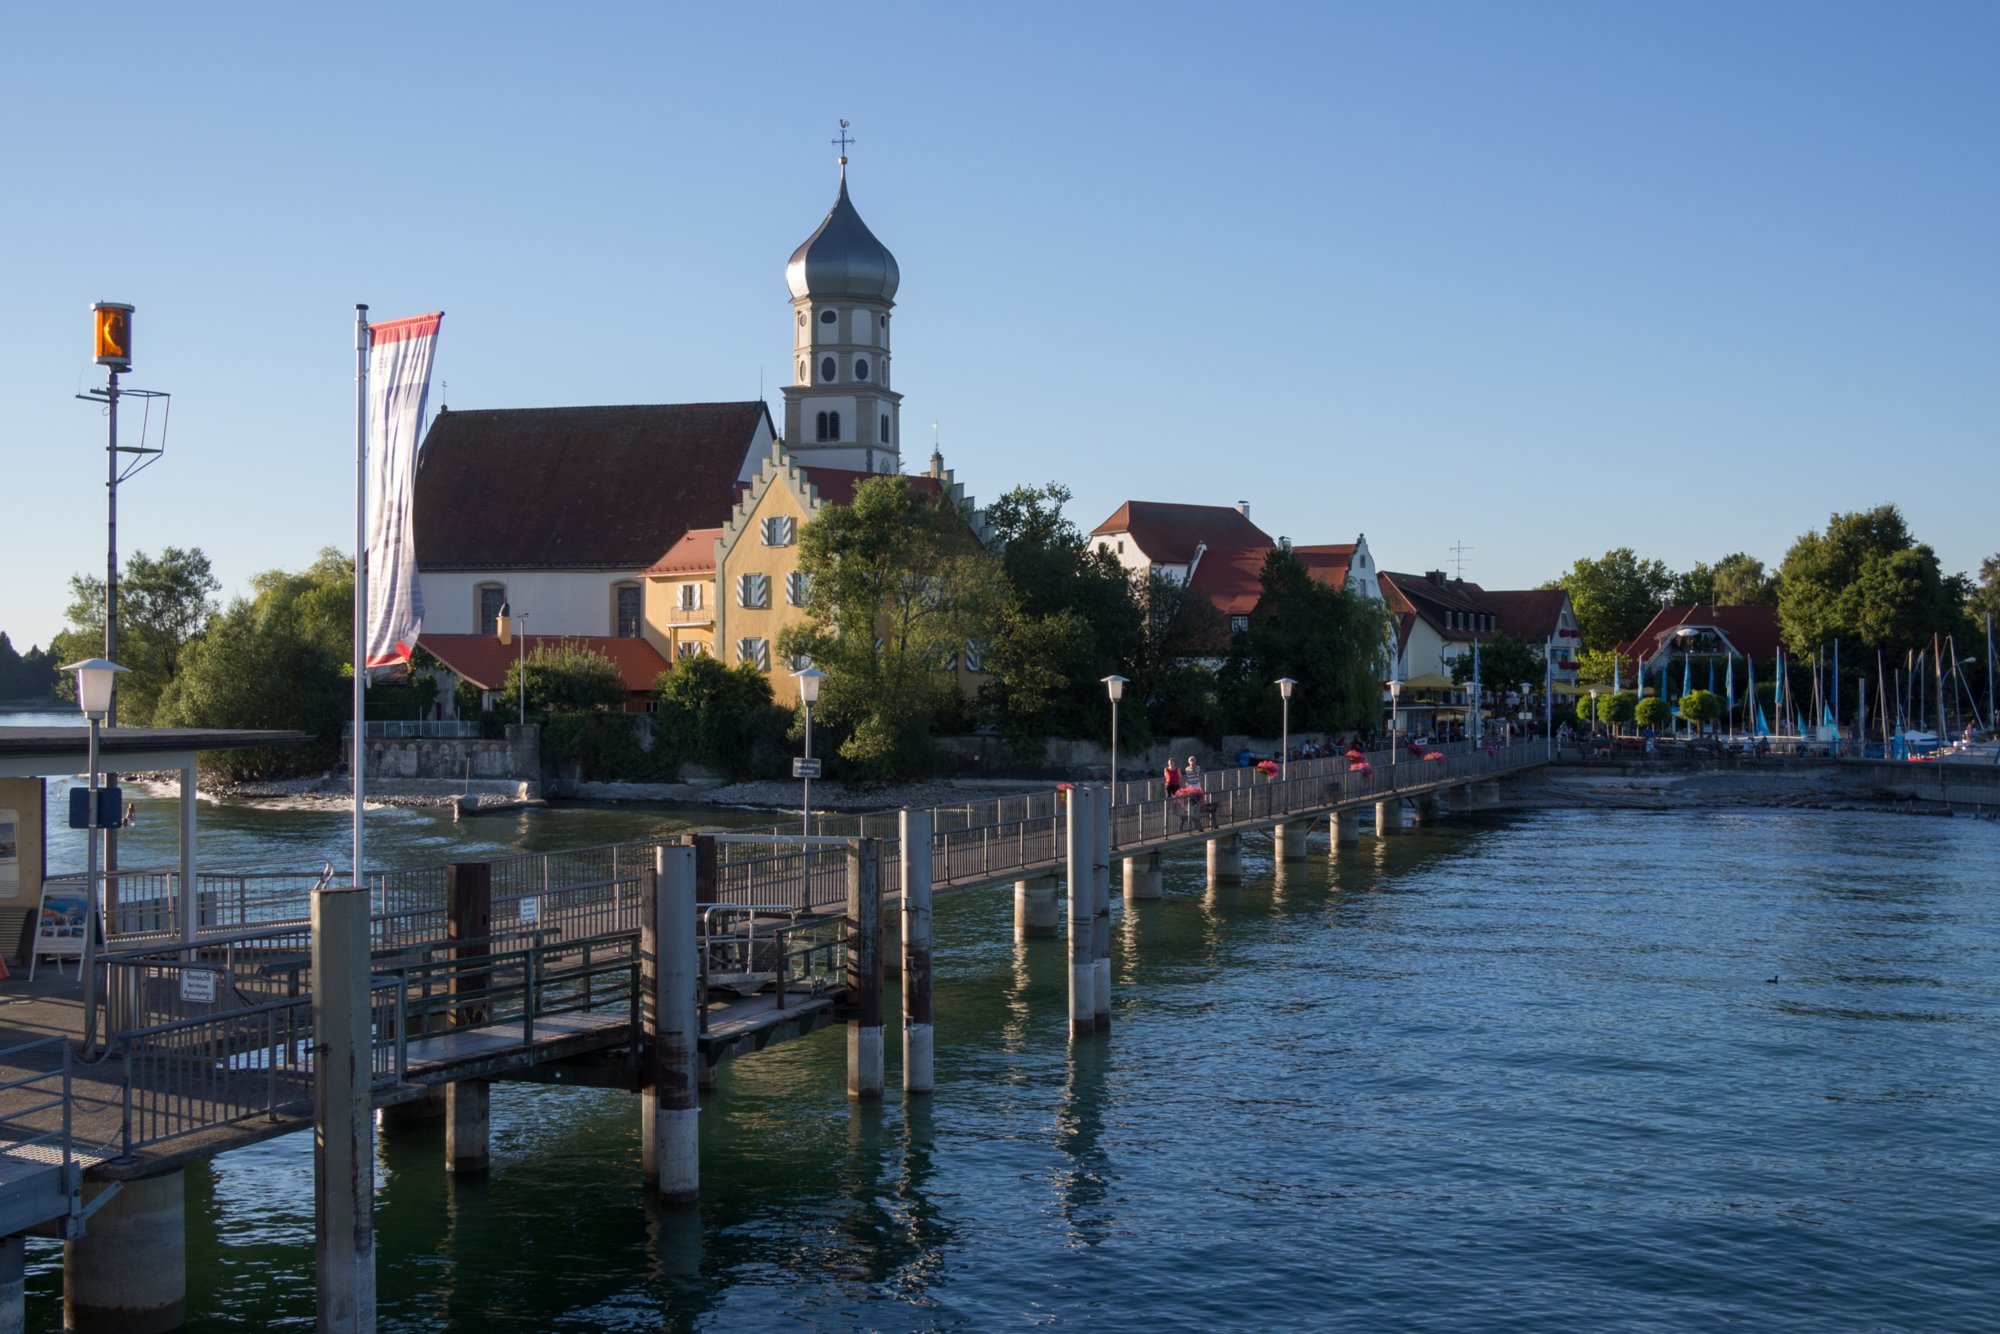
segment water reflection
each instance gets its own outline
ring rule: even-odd
[[[1058,1211],[1067,1223],[1071,1244],[1089,1247],[1104,1241],[1110,1233],[1112,1218],[1105,1207],[1110,1188],[1109,1158],[1101,1144],[1103,1128],[1104,1081],[1110,1043],[1103,1035],[1085,1037],[1069,1044],[1067,1066],[1068,1077],[1055,1122],[1055,1146],[1067,1160],[1057,1168],[1056,1185]]]

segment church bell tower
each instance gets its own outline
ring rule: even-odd
[[[786,272],[794,313],[793,379],[784,390],[786,448],[803,464],[878,473],[899,472],[900,394],[893,390],[891,375],[891,314],[900,277],[896,259],[869,230],[848,198],[846,121],[841,122],[838,196],[822,223],[791,256]]]

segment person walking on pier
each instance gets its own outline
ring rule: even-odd
[[[1163,774],[1163,785],[1165,794],[1169,799],[1173,798],[1182,785],[1182,775],[1170,756],[1166,763]]]

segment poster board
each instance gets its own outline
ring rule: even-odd
[[[83,887],[63,884],[50,887],[45,881],[40,898],[40,909],[35,920],[33,952],[37,958],[52,956],[82,956],[88,897]]]

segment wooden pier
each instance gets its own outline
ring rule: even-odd
[[[923,1096],[931,1089],[931,897],[1014,884],[1022,935],[1054,934],[1054,876],[1069,883],[1072,1036],[1091,1034],[1110,1019],[1111,865],[1121,860],[1129,899],[1158,898],[1161,854],[1205,845],[1212,879],[1240,878],[1244,837],[1270,831],[1278,859],[1297,860],[1322,820],[1333,851],[1359,840],[1359,813],[1373,808],[1378,835],[1400,829],[1406,803],[1423,825],[1449,800],[1478,805],[1506,775],[1548,762],[1545,745],[1411,757],[1294,761],[1280,780],[1246,769],[1207,775],[1198,796],[1167,796],[1155,782],[1065,786],[1049,793],[918,811],[829,817],[810,840],[790,830],[696,836],[369,875],[364,888],[323,888],[305,903],[301,876],[165,887],[158,899],[204,915],[201,927],[170,919],[110,940],[99,959],[101,1011],[90,1023],[74,976],[44,975],[0,1005],[0,1222],[14,1238],[0,1253],[0,1305],[25,1231],[66,1236],[72,1328],[176,1329],[182,1282],[153,1282],[179,1250],[179,1172],[189,1161],[311,1126],[321,1143],[322,1311],[372,1310],[371,1152],[373,1111],[445,1097],[448,1171],[479,1171],[487,1165],[486,1090],[499,1079],[629,1088],[642,1096],[646,1174],[664,1199],[690,1200],[698,1193],[697,1092],[715,1065],[839,1022],[847,1024],[850,1096],[883,1097],[883,974],[892,963],[904,976],[904,1095]],[[96,1239],[86,1215],[102,1208],[103,1232],[123,1248],[158,1248],[162,1260],[141,1280],[91,1261]],[[326,963],[320,908],[344,912],[357,961]],[[109,1035],[91,1051],[80,1046],[88,1032]]]

